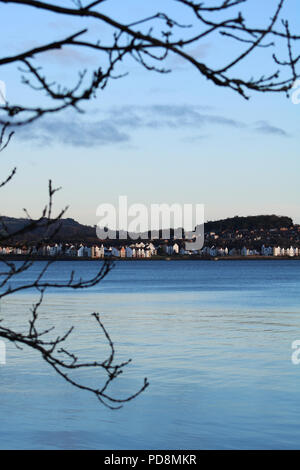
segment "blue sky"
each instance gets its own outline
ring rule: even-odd
[[[253,94],[248,102],[231,91],[215,87],[202,78],[197,71],[176,57],[171,57],[167,64],[173,68],[172,74],[163,75],[147,72],[129,59],[120,71],[130,71],[128,76],[114,81],[90,103],[84,106],[85,115],[69,112],[41,120],[35,124],[18,131],[6,152],[1,155],[2,176],[15,164],[19,170],[13,182],[2,190],[2,214],[22,217],[22,208],[26,207],[36,217],[47,200],[47,182],[50,177],[54,184],[63,188],[56,198],[57,209],[69,204],[68,216],[87,224],[97,224],[96,209],[100,203],[117,203],[118,195],[128,195],[128,203],[205,203],[205,219],[217,219],[236,215],[267,214],[289,215],[300,224],[299,203],[299,131],[300,105],[294,105],[285,96]],[[2,55],[7,55],[82,29],[82,24],[77,20],[68,21],[55,15],[47,15],[28,8],[11,5],[0,5],[2,24],[1,33]],[[66,52],[51,54],[39,62],[51,76],[71,81],[79,69],[90,68],[99,63],[98,56],[69,48]],[[44,99],[20,83],[20,74],[14,66],[0,69],[0,79],[6,81],[8,101],[17,102],[21,99],[28,103]],[[208,63],[219,63],[238,46],[215,37],[206,40],[191,51]],[[147,1],[108,1],[104,7],[116,17],[125,20],[139,18],[151,12]],[[248,77],[268,70],[265,55],[260,51],[236,70]],[[273,12],[267,8],[276,1],[260,2],[252,0],[248,14],[252,22],[262,21]],[[300,28],[296,13],[300,9],[295,0],[290,0],[286,13],[294,28]],[[189,21],[190,17],[184,17],[174,1],[165,1],[164,9],[182,21]],[[91,35],[98,34],[96,24],[92,22],[88,25]],[[162,9],[162,2],[153,2],[150,9]],[[109,31],[100,29],[102,37],[108,38]],[[284,50],[279,47],[278,52],[284,54]]]

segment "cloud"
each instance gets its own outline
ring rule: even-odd
[[[40,60],[46,62],[50,61],[54,61],[61,65],[67,66],[75,63],[78,64],[84,64],[88,65],[95,64],[96,58],[89,55],[81,52],[75,49],[65,47],[62,49],[52,50],[40,55]]]
[[[207,124],[216,124],[229,126],[239,128],[245,127],[245,124],[239,121],[219,115],[207,113],[207,107],[203,106],[177,105],[152,105],[148,106],[125,106],[111,109],[109,117],[116,125],[129,128],[168,128],[172,129],[187,128],[197,128],[205,126]]]
[[[129,142],[130,137],[125,133],[120,131],[111,123],[105,120],[92,122],[82,121],[78,119],[67,119],[61,116],[57,116],[56,120],[45,117],[35,122],[29,127],[25,126],[17,129],[16,137],[24,141],[30,141],[38,145],[62,144],[77,147],[92,147],[104,145]]]
[[[28,127],[18,129],[17,136],[24,141],[30,141],[37,145],[49,145],[56,143],[77,147],[91,147],[118,144],[131,144],[131,137],[136,130],[147,129],[160,131],[165,129],[174,130],[191,131],[197,140],[201,139],[207,136],[206,132],[213,126],[219,126],[253,131],[253,125],[248,125],[238,120],[217,114],[209,113],[206,106],[190,105],[154,104],[146,106],[118,106],[107,110],[95,111],[85,115],[77,117],[70,113],[59,114],[54,118],[45,116]],[[284,137],[289,136],[283,129],[273,126],[266,121],[257,121],[255,125],[254,131],[265,134],[272,134]],[[178,131],[178,138],[186,139],[181,135]],[[187,140],[192,143],[193,136]],[[92,115],[94,119],[90,120]]]
[[[204,58],[207,57],[208,53],[212,46],[210,43],[202,43],[204,44],[199,44],[196,46],[192,48],[184,50],[184,52],[188,54],[190,56],[199,61],[199,60]],[[173,64],[179,66],[180,66],[180,68],[186,68],[188,65],[186,60],[182,57],[177,55],[175,56],[173,55],[171,61],[170,59],[170,64],[172,67],[172,69],[174,69]],[[178,69],[179,67],[174,67]]]
[[[206,139],[210,136],[208,134],[205,134],[201,135],[195,135],[184,137],[180,140],[185,143],[192,144],[202,141],[205,139]]]
[[[270,125],[267,121],[259,121],[254,124],[256,124],[255,131],[260,133],[267,134],[271,134],[279,136],[288,137],[290,137],[290,133],[289,135],[284,129]]]

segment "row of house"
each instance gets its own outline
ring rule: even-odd
[[[296,257],[300,256],[300,248],[292,246],[288,248],[275,247],[262,245],[261,250],[251,249],[244,247],[241,249],[234,248],[230,249],[226,248],[209,247],[205,247],[200,251],[200,255],[205,256],[213,257],[222,256],[263,256],[286,257]]]
[[[108,247],[103,245],[99,246],[95,245],[90,247],[82,244],[78,246],[57,244],[51,245],[45,245],[38,248],[35,246],[29,248],[25,247],[0,247],[0,255],[26,255],[52,257],[57,257],[61,256],[85,258],[104,258],[108,257],[123,258],[148,258],[157,255],[157,249],[151,242],[146,244],[142,242],[120,247],[110,246]],[[173,247],[166,247],[166,253],[170,254],[179,253],[179,246],[175,243]]]
[[[57,257],[64,256],[69,257],[90,258],[94,259],[101,258],[150,258],[157,255],[174,256],[178,255],[185,256],[199,255],[203,257],[250,256],[298,257],[300,256],[300,248],[292,246],[288,248],[283,248],[279,246],[268,246],[262,245],[260,249],[250,249],[245,246],[242,249],[234,248],[211,246],[204,246],[201,250],[189,251],[185,250],[184,244],[175,243],[171,244],[166,243],[156,246],[152,243],[137,242],[137,243],[122,247],[98,245],[88,246],[81,244],[77,246],[70,244],[60,244],[46,245],[39,247],[34,246],[29,248],[25,247],[0,247],[0,255],[27,255],[51,257]]]

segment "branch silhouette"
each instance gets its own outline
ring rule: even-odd
[[[14,286],[12,282],[18,275],[30,269],[33,265],[32,254],[30,250],[24,260],[18,265],[4,256],[0,256],[0,264],[5,267],[0,272],[0,300],[21,291],[34,290],[39,294],[39,299],[33,306],[28,318],[28,330],[20,331],[5,326],[5,320],[0,318],[0,337],[12,342],[18,349],[25,345],[40,353],[43,360],[48,364],[67,382],[77,388],[94,394],[102,404],[112,409],[118,409],[125,403],[135,398],[148,387],[148,382],[145,378],[142,386],[134,393],[124,398],[112,397],[108,390],[111,383],[123,372],[125,367],[130,363],[132,359],[119,363],[115,363],[115,350],[113,342],[98,313],[93,313],[92,315],[110,348],[110,353],[107,358],[101,361],[83,361],[80,357],[63,345],[74,331],[73,325],[62,335],[55,335],[55,325],[47,328],[40,327],[39,309],[42,303],[47,289],[52,288],[60,289],[65,288],[73,290],[87,289],[101,282],[113,267],[113,263],[107,260],[99,263],[99,268],[94,276],[86,279],[76,278],[76,271],[71,271],[68,279],[64,282],[53,282],[45,280],[45,275],[51,266],[55,263],[55,259],[48,261],[41,269],[34,279]],[[43,229],[44,234],[38,242],[37,247],[53,239],[60,227],[60,221],[67,209],[66,207],[53,217],[53,197],[60,188],[54,188],[50,179],[48,190],[48,203],[44,208],[39,219],[33,220],[25,208],[28,223],[10,233],[2,217],[0,217],[0,244],[12,242],[16,236],[28,233],[36,228]],[[81,369],[90,369],[88,368],[100,369],[105,372],[106,376],[103,383],[97,388],[84,383],[78,378],[70,376],[70,372],[75,372]],[[5,127],[0,134],[0,151],[6,148],[12,136],[10,133],[5,140]],[[1,186],[5,186],[13,177],[16,172],[15,167],[8,177],[2,182]]]
[[[7,148],[13,135],[9,130],[31,123],[45,115],[53,115],[67,109],[83,112],[82,105],[107,87],[111,80],[120,79],[127,74],[131,59],[146,71],[164,74],[172,72],[172,56],[180,58],[183,63],[188,64],[199,73],[199,78],[207,80],[216,86],[228,89],[248,100],[251,93],[283,93],[287,95],[295,82],[300,77],[299,66],[300,56],[296,51],[300,36],[291,30],[289,19],[284,16],[284,9],[289,0],[276,0],[268,2],[269,18],[264,22],[260,15],[256,25],[248,18],[247,9],[251,0],[217,0],[213,1],[173,0],[164,3],[164,11],[156,11],[142,18],[137,18],[134,11],[130,11],[131,21],[125,22],[120,19],[120,13],[113,0],[97,0],[90,2],[79,0],[49,3],[38,0],[0,0],[2,9],[10,5],[38,13],[42,18],[55,16],[64,19],[76,19],[77,29],[52,39],[34,38],[35,44],[8,55],[0,55],[0,68],[16,66],[20,76],[21,83],[35,93],[37,104],[28,105],[25,100],[14,103],[1,96],[0,115],[0,152]],[[11,282],[17,275],[30,269],[33,263],[30,249],[27,258],[17,265],[1,255],[0,262],[3,269],[0,273],[0,299],[28,289],[36,289],[40,298],[33,306],[28,319],[28,331],[17,331],[7,328],[2,318],[0,325],[0,336],[12,342],[18,347],[27,346],[39,352],[44,360],[65,380],[77,388],[93,393],[101,403],[112,408],[118,407],[137,396],[148,387],[147,378],[140,389],[129,397],[117,398],[110,395],[108,389],[113,380],[119,376],[130,361],[115,364],[115,352],[114,345],[97,312],[91,315],[108,343],[111,352],[106,360],[86,362],[64,346],[73,331],[72,326],[61,336],[54,336],[54,327],[44,329],[39,326],[39,309],[48,288],[86,289],[102,281],[112,268],[112,263],[105,261],[92,279],[77,279],[73,271],[66,282],[48,282],[44,276],[54,261],[47,262],[33,281],[15,286]],[[49,181],[48,202],[38,219],[34,220],[25,209],[26,223],[14,232],[10,232],[3,217],[0,217],[0,244],[8,243],[18,237],[39,228],[44,229],[38,246],[52,239],[59,229],[66,207],[53,217],[53,197],[58,189]],[[91,66],[83,70],[72,69],[73,85],[59,82],[56,69],[45,71],[40,64],[54,51],[63,53],[69,49],[92,52],[97,60],[97,67]],[[106,381],[96,389],[69,374],[85,368],[99,368],[106,372]],[[214,64],[214,60],[199,58],[191,51],[208,40],[215,42],[224,52],[220,56],[221,64]],[[240,66],[260,51],[259,65],[252,76],[245,75]],[[16,175],[16,167],[0,183],[0,188],[5,187]],[[190,18],[186,24],[177,18]],[[90,27],[92,21],[97,27],[97,32]],[[99,32],[105,28],[106,33],[99,37]]]
[[[54,14],[66,19],[75,18],[82,24],[82,28],[68,35],[6,57],[0,57],[0,66],[18,64],[23,84],[46,95],[50,101],[48,106],[27,106],[23,103],[5,103],[1,108],[0,123],[16,126],[31,122],[48,113],[55,113],[71,107],[82,113],[80,105],[83,101],[90,100],[99,90],[103,90],[111,79],[120,78],[127,74],[127,63],[125,59],[130,58],[147,70],[159,73],[170,73],[172,68],[168,59],[171,54],[177,56],[197,70],[201,76],[217,86],[228,88],[248,100],[251,92],[288,93],[299,76],[299,65],[300,55],[295,54],[295,48],[300,36],[291,32],[288,19],[283,17],[285,6],[289,0],[279,0],[269,3],[270,18],[263,27],[253,26],[246,14],[250,0],[225,0],[213,2],[199,2],[187,0],[170,0],[165,8],[171,10],[176,7],[172,15],[166,11],[156,12],[149,16],[126,23],[118,20],[118,9],[112,0],[98,1],[84,4],[80,1],[66,2],[66,6],[37,0],[0,0],[1,4],[11,4],[37,10],[42,16]],[[79,76],[72,87],[49,78],[38,63],[42,56],[54,50],[64,50],[70,48],[96,52],[101,67],[75,71]],[[189,47],[195,47],[208,38],[214,41],[224,49],[224,63],[220,67],[209,65],[209,61],[200,60],[191,53]],[[259,49],[265,52],[265,70],[261,70],[260,64],[257,77],[245,77],[238,67],[240,63],[245,61]],[[98,32],[104,25],[111,33],[99,38],[97,34],[89,31],[90,20],[99,25]],[[191,17],[191,23],[183,24],[173,17],[183,14]],[[240,50],[228,47],[224,40],[232,41],[240,46]],[[286,58],[282,59],[277,56],[286,48]]]

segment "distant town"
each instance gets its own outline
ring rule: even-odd
[[[134,241],[130,239],[100,240],[94,238],[90,241],[80,240],[80,231],[71,237],[77,241],[66,241],[67,233],[62,231],[59,237],[65,239],[46,242],[30,240],[19,240],[0,246],[0,257],[20,257],[29,256],[35,258],[82,259],[158,259],[171,257],[179,259],[194,258],[208,259],[223,258],[256,258],[263,257],[286,258],[295,258],[300,257],[300,225],[294,224],[292,220],[287,217],[269,216],[255,216],[251,217],[238,217],[205,223],[204,244],[201,250],[185,250],[185,240],[167,239],[156,238],[151,240],[141,239]],[[76,226],[84,227],[86,233],[87,228],[73,221]]]

